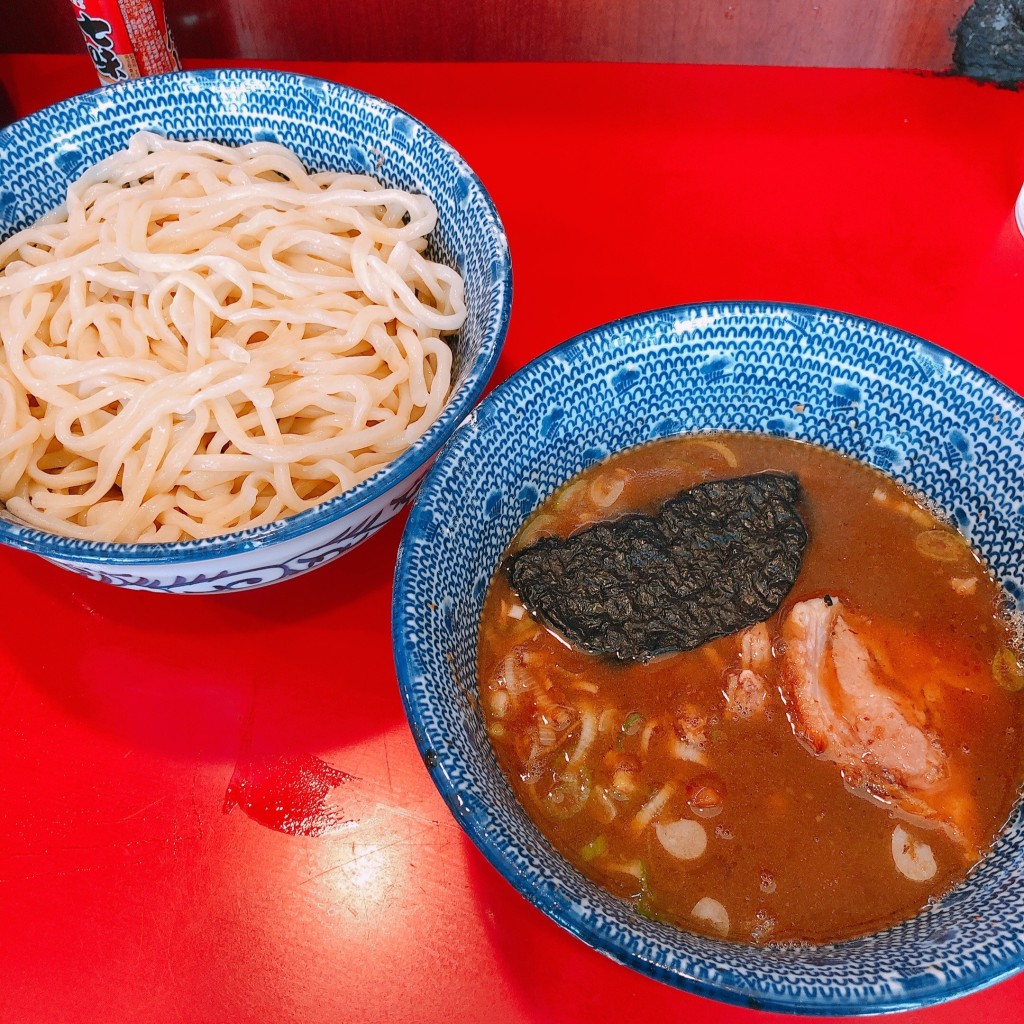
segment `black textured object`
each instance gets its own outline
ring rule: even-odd
[[[979,81],[994,83],[1006,87],[1019,88],[1024,78],[1024,0],[975,0],[965,13],[956,30],[953,57],[953,67],[956,72]]]
[[[593,654],[610,655],[622,661],[645,662],[660,654],[691,649],[764,620],[776,611],[798,576],[808,535],[796,505],[802,489],[796,476],[778,473],[762,473],[696,485],[667,502],[656,515],[635,514],[587,528],[567,538],[545,537],[507,558],[506,567],[511,585],[534,617],[554,628],[574,645]]]

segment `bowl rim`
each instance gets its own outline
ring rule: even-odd
[[[412,736],[435,787],[470,841],[483,856],[528,902],[591,948],[615,961],[674,988],[733,1006],[803,1016],[865,1017],[923,1008],[946,1002],[986,989],[1024,970],[1024,958],[970,971],[931,989],[906,994],[811,997],[769,995],[734,984],[713,984],[691,974],[659,965],[608,937],[603,931],[572,912],[574,906],[556,892],[547,892],[508,860],[478,812],[466,803],[435,752],[440,746],[450,752],[452,748],[427,728],[421,715],[414,669],[402,638],[411,581],[420,570],[415,563],[413,535],[421,518],[416,513],[429,503],[446,464],[462,455],[457,438],[474,423],[513,398],[519,382],[542,371],[546,365],[564,356],[566,351],[627,326],[673,318],[722,317],[733,315],[815,316],[832,318],[884,332],[903,345],[920,347],[992,386],[1024,413],[1024,398],[1000,380],[959,355],[910,332],[871,318],[811,304],[766,301],[726,300],[673,305],[635,313],[592,327],[535,356],[494,388],[453,435],[426,476],[411,507],[399,548],[393,582],[392,607],[392,648],[400,694]],[[840,948],[857,938],[817,948]],[[730,947],[734,944],[708,938],[707,943]]]
[[[490,262],[496,290],[495,314],[488,318],[481,351],[461,385],[454,391],[434,423],[400,455],[360,483],[329,500],[287,518],[230,533],[184,541],[137,544],[81,540],[43,531],[18,521],[0,505],[0,544],[54,559],[78,563],[128,566],[190,564],[250,552],[271,543],[290,541],[356,512],[383,496],[414,473],[434,456],[479,400],[497,364],[509,326],[513,292],[511,256],[503,223],[493,200],[479,176],[449,141],[416,117],[390,101],[351,86],[310,75],[286,71],[239,67],[186,70],[134,79],[94,89],[51,104],[0,129],[0,152],[17,131],[33,131],[33,121],[69,112],[114,89],[145,96],[155,85],[170,79],[197,81],[201,84],[242,78],[282,85],[290,83],[316,87],[361,104],[372,103],[407,119],[446,153],[473,190],[478,190],[486,216],[484,223],[492,225],[501,241],[497,260]]]

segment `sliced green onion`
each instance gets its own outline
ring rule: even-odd
[[[580,851],[580,855],[584,860],[589,861],[594,859],[606,853],[608,848],[608,843],[606,835],[599,835],[582,847]]]
[[[622,731],[625,735],[632,736],[638,732],[644,721],[644,716],[638,712],[632,712],[626,718],[622,726]]]
[[[646,919],[654,921],[659,921],[660,919],[648,895],[644,893],[634,903],[634,910],[637,915]]]
[[[663,915],[658,909],[649,887],[649,882],[646,867],[642,861],[638,862],[640,891],[633,904],[635,912],[640,916],[655,921],[662,921],[666,920]]]

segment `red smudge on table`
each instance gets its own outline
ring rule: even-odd
[[[253,820],[266,827],[292,835],[313,837],[341,829],[352,822],[344,817],[340,809],[328,805],[328,799],[335,788],[352,779],[350,775],[333,767],[314,755],[306,753],[241,760],[237,763],[226,791],[224,803],[225,814],[238,806]]]

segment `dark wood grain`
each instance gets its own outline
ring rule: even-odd
[[[181,53],[187,57],[396,61],[618,61],[946,69],[951,65],[952,34],[969,0],[526,0],[456,0],[430,3],[419,0],[365,0],[353,3],[324,3],[320,0],[168,0],[168,16]],[[66,0],[40,0],[34,3],[11,3],[0,21],[0,52],[75,52],[83,48]]]

